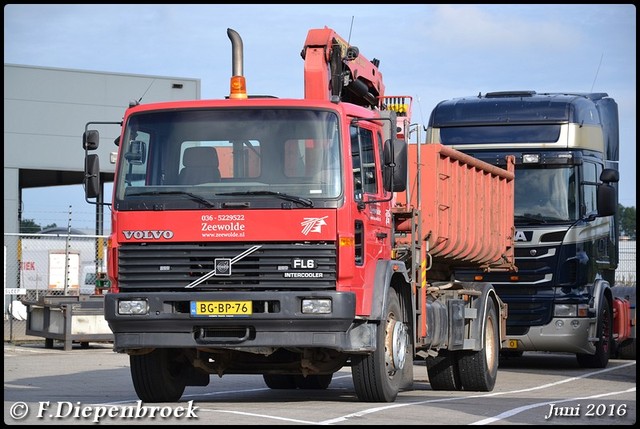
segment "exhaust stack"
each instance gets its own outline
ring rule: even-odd
[[[227,34],[232,44],[232,76],[230,82],[230,93],[229,98],[234,99],[247,99],[246,82],[243,73],[243,43],[241,37],[235,30],[228,28],[227,30]]]

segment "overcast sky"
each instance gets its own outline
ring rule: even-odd
[[[303,61],[300,54],[308,29],[330,27],[359,48],[364,57],[379,59],[387,94],[410,95],[414,97],[413,121],[426,125],[432,108],[441,100],[492,91],[533,90],[540,92],[606,92],[618,102],[620,126],[620,205],[636,207],[636,9],[633,4],[573,5],[530,4],[520,5],[473,4],[451,5],[361,5],[335,4],[313,5],[128,5],[124,4],[60,5],[11,4],[4,7],[4,62],[14,64],[201,79],[201,98],[221,98],[227,95],[231,68],[231,46],[225,30],[231,27],[242,36],[244,47],[244,73],[249,93],[303,98]],[[69,205],[74,213],[72,227],[92,229],[94,208],[84,201],[82,187],[24,190],[23,218],[45,225],[67,226]],[[120,118],[94,118],[98,120],[116,120]]]

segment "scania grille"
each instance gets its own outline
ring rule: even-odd
[[[335,289],[336,279],[336,247],[334,242],[320,243],[147,243],[125,244],[120,247],[118,255],[119,286],[122,291],[149,290],[153,289],[172,290],[184,290],[185,286],[192,284],[196,290],[330,290]]]
[[[523,286],[531,285],[539,287],[547,287],[551,286],[554,278],[556,265],[558,261],[557,256],[558,247],[538,246],[540,247],[527,247],[525,248],[516,246],[515,251],[515,262],[518,269],[517,275],[519,279],[518,285]]]
[[[553,301],[549,300],[539,299],[535,301],[510,297],[511,299],[504,299],[508,303],[507,334],[512,335],[522,335],[521,329],[531,326],[542,326],[547,324],[551,321],[553,308]]]

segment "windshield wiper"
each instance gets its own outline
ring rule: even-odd
[[[250,195],[258,195],[275,196],[281,199],[297,203],[309,207],[313,207],[313,201],[309,199],[279,192],[271,191],[245,191],[243,192],[235,192],[221,193],[216,195],[229,195],[233,196]]]
[[[196,194],[190,192],[182,191],[149,191],[143,192],[130,194],[127,196],[135,196],[158,195],[180,195],[187,196],[191,199],[195,201],[199,202],[210,208],[215,208],[215,204],[200,196]]]

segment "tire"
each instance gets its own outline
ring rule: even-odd
[[[453,352],[446,350],[440,350],[437,357],[427,357],[426,364],[428,377],[432,390],[439,390],[457,391],[462,390],[462,385],[460,379],[458,367],[458,357],[457,352]]]
[[[297,388],[295,379],[295,375],[283,374],[263,374],[263,378],[267,387],[274,390],[293,389]]]
[[[402,310],[397,293],[391,288],[387,295],[387,300],[383,314],[384,318],[377,327],[375,352],[367,355],[357,355],[352,358],[352,377],[356,393],[359,400],[365,402],[394,402],[400,389],[406,385],[407,373],[413,370],[412,361],[413,357],[410,330],[407,325],[405,314]]]
[[[525,355],[523,350],[514,350],[502,349],[499,356],[500,358],[500,362],[508,361],[509,360],[514,359],[518,359]]]
[[[483,346],[481,350],[472,352],[466,351],[460,352],[458,362],[460,380],[463,390],[468,391],[489,391],[493,390],[497,376],[499,360],[499,334],[498,330],[499,322],[496,307],[494,301],[488,297],[488,304],[485,314],[483,338]]]
[[[583,368],[606,368],[611,354],[613,341],[613,313],[609,300],[605,299],[599,310],[597,325],[597,336],[599,340],[596,344],[596,350],[593,355],[580,353],[576,355],[579,366]]]
[[[514,358],[519,358],[523,356],[524,352],[525,351],[517,350],[501,350],[498,357],[507,359]]]
[[[190,364],[180,358],[181,354],[179,350],[171,349],[155,349],[153,352],[142,355],[130,355],[130,367],[133,384],[138,397],[144,402],[176,402],[181,398],[186,386],[186,379],[182,375],[185,370],[185,366]]]
[[[328,388],[332,380],[333,374],[323,374],[321,375],[315,374],[313,375],[309,375],[305,377],[301,375],[294,376],[294,381],[295,385],[298,389],[315,390],[323,390]]]

